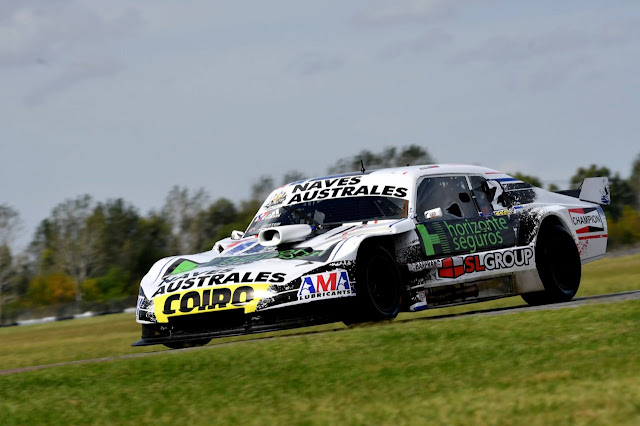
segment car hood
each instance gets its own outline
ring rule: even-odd
[[[210,287],[218,285],[229,285],[251,283],[255,286],[259,284],[265,288],[275,284],[286,284],[327,263],[348,260],[354,260],[360,243],[363,239],[376,235],[395,234],[416,228],[411,219],[402,219],[345,224],[286,248],[278,247],[265,247],[259,244],[257,236],[247,238],[232,242],[226,246],[222,254],[214,250],[196,254],[173,256],[158,261],[141,281],[141,288],[146,298],[150,300],[155,297],[183,290]]]

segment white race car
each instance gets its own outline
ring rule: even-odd
[[[136,317],[142,328],[142,337],[134,346],[161,344],[174,348],[205,344],[215,337],[260,332],[337,321],[349,323],[392,319],[401,311],[414,311],[518,295],[532,305],[572,300],[580,284],[582,264],[604,257],[607,243],[607,223],[600,205],[610,203],[607,178],[586,178],[580,190],[555,193],[540,189],[500,172],[475,165],[425,165],[361,172],[304,180],[279,187],[268,197],[244,233],[235,230],[231,237],[216,243],[212,250],[203,253],[175,256],[159,260],[141,281]]]

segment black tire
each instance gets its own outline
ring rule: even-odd
[[[395,318],[399,313],[402,301],[402,289],[400,273],[395,260],[387,250],[381,246],[362,247],[356,261],[356,294],[354,311],[343,321],[348,325],[359,322],[378,321]]]
[[[209,343],[213,339],[209,338],[204,338],[200,339],[197,339],[185,341],[169,342],[162,344],[171,349],[182,349],[186,348],[203,346]]]
[[[536,244],[536,264],[539,275],[544,286],[544,291],[522,294],[521,296],[529,305],[539,305],[566,302],[571,300],[577,292],[580,284],[581,276],[581,265],[580,256],[573,238],[566,229],[559,225],[551,225],[542,229]]]

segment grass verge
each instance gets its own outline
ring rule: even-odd
[[[130,347],[131,343],[140,338],[140,328],[131,314],[114,315],[36,325],[0,329],[0,370],[86,359],[98,358],[153,351],[166,350],[161,346],[134,348]],[[578,296],[602,294],[640,289],[640,254],[631,256],[612,257],[585,265],[581,287]],[[426,317],[506,306],[525,305],[520,297],[512,297],[493,301],[440,309],[428,310],[418,314],[401,314],[400,318],[411,318]],[[218,339],[214,342],[223,342],[245,340],[250,337],[241,337]],[[342,327],[341,323],[310,328],[314,330]],[[266,334],[265,336],[298,333],[300,329],[291,331]]]
[[[0,424],[132,424],[136,423],[257,424],[535,424],[640,424],[640,300],[547,311],[511,313],[497,316],[463,317],[449,320],[383,324],[327,334],[245,342],[237,345],[211,346],[189,351],[173,351],[147,358],[117,360],[106,363],[68,366],[0,377]]]

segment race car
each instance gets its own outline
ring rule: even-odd
[[[610,202],[607,178],[585,178],[580,190],[553,192],[543,190],[499,171],[477,166],[440,164],[383,169],[309,179],[285,185],[270,193],[245,231],[236,231],[204,253],[168,257],[156,262],[141,282],[136,314],[143,336],[134,346],[161,344],[174,348],[202,345],[217,337],[262,332],[339,321],[347,324],[393,319],[402,311],[410,312],[518,295],[531,305],[570,301],[579,289],[582,264],[604,257],[607,243],[607,223],[601,206]]]

